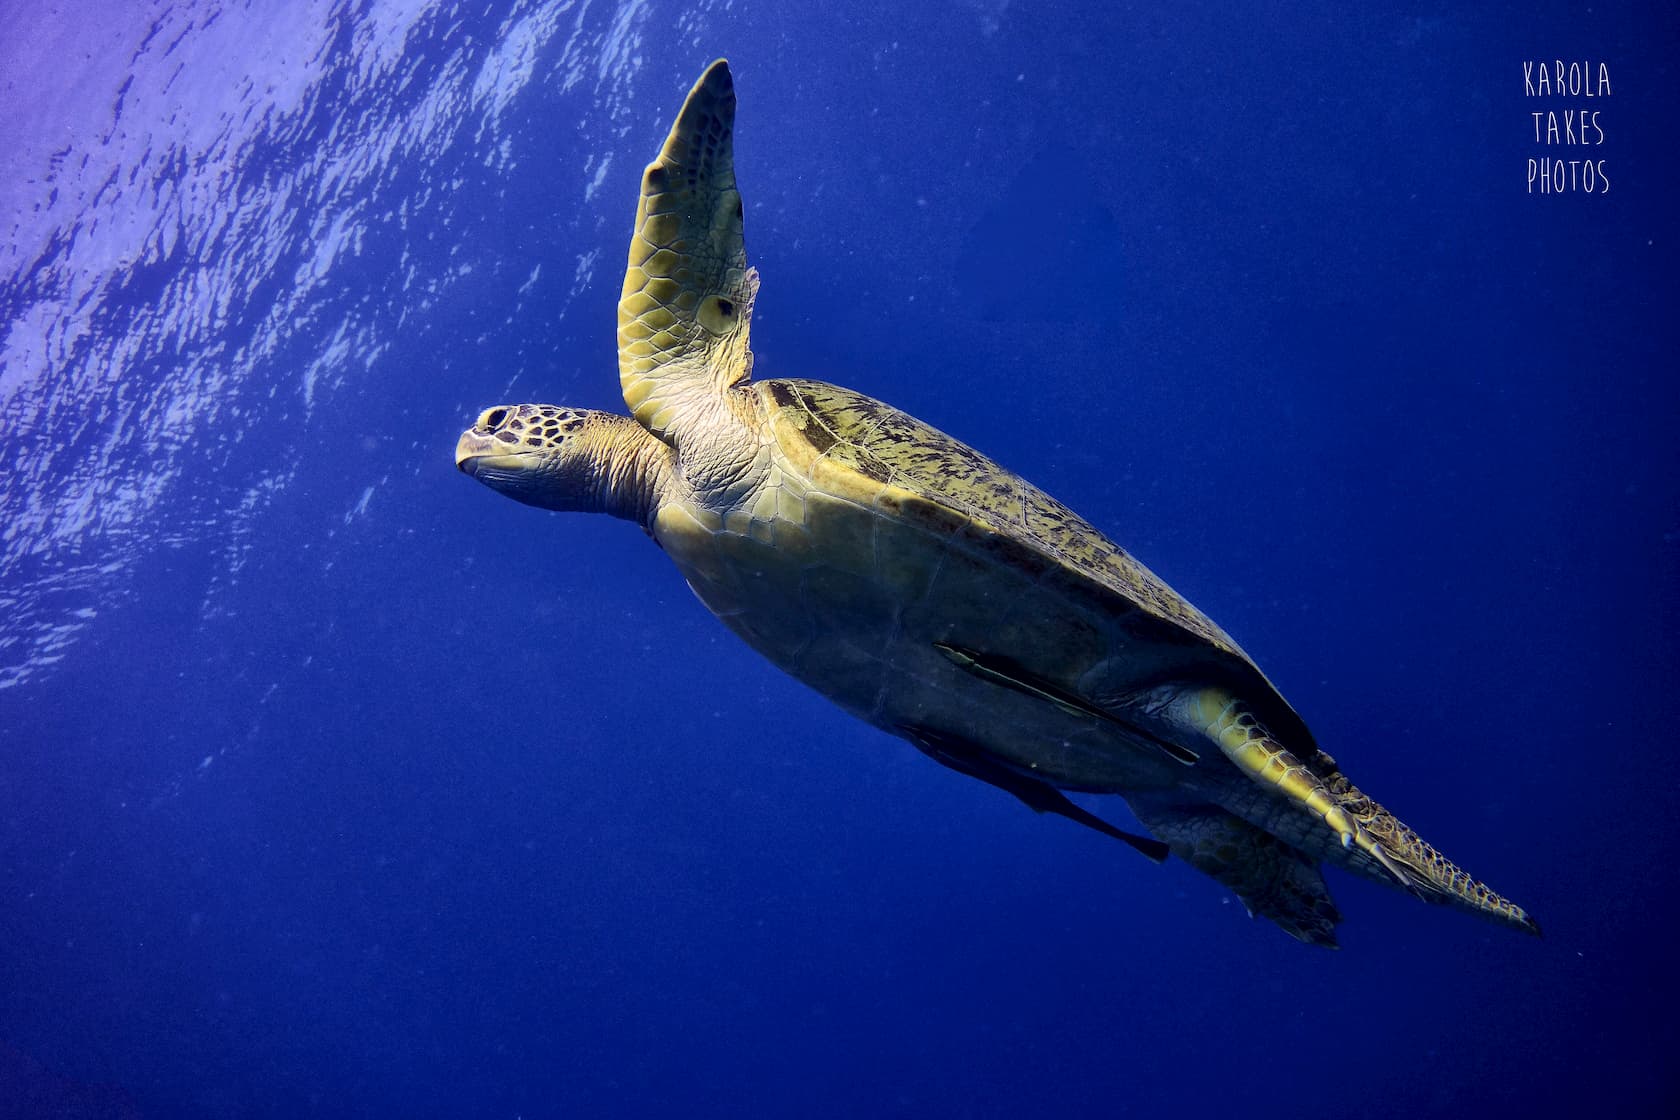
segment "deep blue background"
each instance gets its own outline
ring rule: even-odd
[[[119,1087],[142,1116],[1044,1115],[1574,1115],[1612,1104],[1646,1116],[1677,1108],[1673,717],[1680,540],[1673,143],[1676,21],[1656,8],[1565,15],[1330,5],[1118,11],[1107,5],[919,5],[871,11],[801,3],[708,12],[669,36],[663,9],[648,14],[634,101],[612,128],[590,125],[589,89],[533,82],[503,121],[519,162],[497,172],[470,130],[443,155],[457,184],[416,218],[435,225],[420,275],[474,265],[427,314],[383,326],[389,349],[304,419],[249,432],[232,469],[295,459],[296,477],[265,506],[236,580],[214,538],[156,549],[61,664],[0,695],[0,1035],[18,1067]],[[1298,946],[1179,862],[1163,867],[935,767],[763,665],[710,618],[635,527],[534,511],[492,496],[453,471],[455,433],[502,393],[617,408],[611,317],[639,173],[698,69],[720,53],[735,66],[749,253],[765,281],[753,329],[759,376],[819,376],[889,400],[989,452],[1102,525],[1244,643],[1360,785],[1545,924],[1540,943],[1336,874],[1343,951]],[[1528,196],[1522,171],[1532,144],[1521,59],[1606,59],[1609,195]],[[385,291],[414,243],[377,224],[338,282],[346,293]],[[424,23],[416,56],[497,24],[473,14]],[[583,143],[614,146],[599,193],[578,205]],[[605,264],[557,321],[576,256],[598,246]]]

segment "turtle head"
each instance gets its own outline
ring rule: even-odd
[[[604,512],[648,524],[668,472],[668,449],[630,418],[605,412],[540,404],[502,405],[486,409],[460,437],[456,449],[457,468],[495,490],[525,504],[558,511]]]

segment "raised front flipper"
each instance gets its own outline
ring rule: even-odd
[[[747,379],[750,369],[749,320],[758,278],[745,261],[741,202],[733,167],[734,88],[727,63],[719,59],[708,68],[689,93],[658,158],[646,168],[618,311],[619,371],[624,400],[637,421],[661,438],[681,446],[684,434],[705,430],[704,420],[726,389]]]
[[[1340,917],[1316,864],[1301,852],[1268,833],[1217,807],[1160,805],[1129,799],[1135,814],[1155,834],[1165,839],[1175,855],[1234,891],[1253,915],[1265,916],[1301,942],[1328,948],[1337,948],[1334,929]]]
[[[945,766],[1010,793],[1036,812],[1059,815],[1125,843],[1157,863],[1164,861],[1169,853],[1168,845],[1121,830],[1075,804],[1057,789],[1020,773],[1004,765],[982,747],[961,738],[926,729],[904,728],[902,733],[926,755]]]

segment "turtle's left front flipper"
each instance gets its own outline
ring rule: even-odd
[[[1004,765],[982,747],[956,736],[921,728],[903,728],[903,734],[924,754],[947,767],[1010,793],[1036,812],[1059,815],[1125,843],[1156,863],[1163,862],[1171,852],[1167,844],[1121,830],[1077,805],[1054,787],[1026,776]]]

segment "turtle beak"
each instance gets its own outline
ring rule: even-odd
[[[476,475],[480,460],[485,456],[493,453],[497,450],[494,439],[488,434],[475,429],[464,430],[458,442],[455,457],[457,468],[468,475]]]
[[[540,453],[498,440],[492,434],[475,427],[462,433],[456,448],[456,464],[458,469],[481,483],[519,501],[548,508],[547,485],[548,472],[544,471],[545,457]]]

